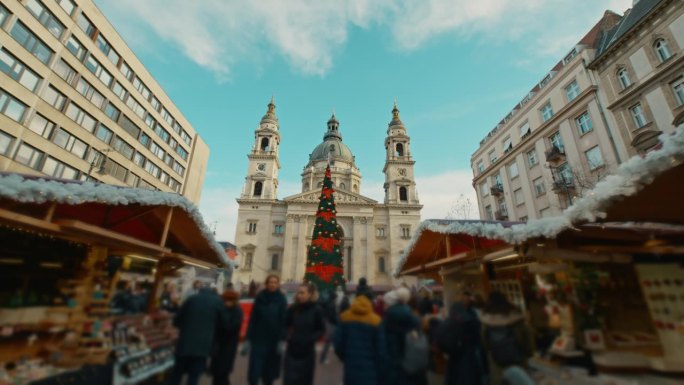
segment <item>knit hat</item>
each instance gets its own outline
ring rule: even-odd
[[[410,290],[404,287],[399,287],[401,288],[396,289],[396,294],[398,298],[398,300],[405,304],[409,301],[411,297],[411,293]]]
[[[399,301],[399,298],[396,290],[394,290],[387,292],[383,297],[383,299],[387,307],[391,306],[395,304]]]
[[[240,297],[240,295],[237,291],[231,290],[226,290],[222,295],[222,299],[224,302],[229,301],[238,301]]]

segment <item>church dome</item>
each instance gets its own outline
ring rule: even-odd
[[[340,140],[332,138],[325,140],[314,149],[310,156],[310,161],[328,160],[328,153],[331,153],[331,160],[336,160],[337,159],[354,163],[354,157],[351,150]]]
[[[327,123],[328,129],[323,138],[323,142],[316,147],[310,156],[310,161],[328,160],[328,154],[330,154],[332,160],[338,159],[352,163],[354,162],[354,157],[350,149],[342,141],[342,137],[339,131],[339,122],[333,113]]]

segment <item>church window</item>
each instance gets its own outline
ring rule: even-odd
[[[354,193],[358,193],[359,191],[358,186],[359,185],[355,184],[353,186],[353,191]]]
[[[377,227],[376,230],[376,237],[380,238],[384,238],[385,236],[385,227]]]
[[[274,227],[274,234],[277,235],[282,235],[284,232],[284,225],[282,224],[275,224]]]
[[[378,260],[378,272],[381,273],[386,273],[386,264],[385,257],[379,257]]]
[[[257,227],[257,223],[255,222],[248,222],[248,226],[247,231],[249,233],[256,233]]]
[[[342,190],[346,190],[346,186],[345,183],[340,183],[339,188]]]
[[[308,182],[304,184],[304,191],[308,191],[310,189],[310,185]]]
[[[257,181],[254,186],[254,194],[252,195],[259,197],[262,195],[263,184],[261,181]]]
[[[334,152],[335,151],[335,147],[334,145],[330,145],[329,150],[330,152]]]
[[[269,139],[267,138],[262,138],[260,146],[260,149],[263,151],[269,151]]]
[[[271,255],[271,270],[279,270],[279,254],[275,253]]]
[[[401,225],[401,238],[405,239],[409,239],[411,236],[411,229],[409,225]]]
[[[402,143],[397,143],[396,146],[396,156],[404,156],[404,147]]]
[[[251,269],[252,265],[253,257],[253,253],[249,252],[247,253],[246,253],[244,262],[243,267],[243,268],[247,270]]]
[[[406,187],[403,187],[403,186],[399,188],[399,199],[404,202],[408,201],[407,191]]]

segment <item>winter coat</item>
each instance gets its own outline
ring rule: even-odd
[[[324,316],[319,306],[314,301],[302,304],[294,304],[288,309],[287,316],[288,341],[285,359],[283,385],[309,385],[313,384],[316,354],[315,349],[315,343],[325,334],[325,323]]]
[[[286,323],[287,301],[283,293],[279,291],[271,292],[267,290],[263,290],[255,297],[250,318],[246,338],[251,344],[248,374],[249,383],[256,383],[261,379],[267,384],[280,377],[280,356],[278,349],[279,342],[284,341],[287,335]]]
[[[384,364],[385,369],[384,378],[384,383],[388,385],[420,384],[426,382],[425,374],[409,376],[404,372],[401,365],[403,360],[405,348],[405,338],[408,333],[415,330],[420,330],[420,321],[406,304],[398,303],[389,307],[386,311],[381,325],[386,339],[386,360]]]
[[[481,358],[480,324],[475,315],[458,302],[451,306],[449,316],[439,327],[436,333],[436,339],[439,349],[448,356],[448,362],[446,366],[445,385],[481,385],[483,381],[483,364]]]
[[[240,338],[240,332],[243,319],[243,312],[239,305],[234,306],[226,309],[229,316],[228,323],[224,328],[220,328],[217,331],[216,344],[214,354],[212,355],[211,370],[213,376],[228,376],[233,370],[237,350]]]
[[[482,341],[485,351],[489,353],[489,364],[491,383],[496,384],[501,383],[502,373],[503,368],[498,365],[494,360],[491,353],[492,346],[487,337],[488,328],[493,328],[506,327],[511,328],[517,345],[523,356],[520,362],[515,363],[516,366],[527,367],[527,360],[532,354],[532,348],[527,326],[526,326],[523,315],[517,311],[513,311],[508,314],[494,314],[483,312],[481,316],[482,330]]]
[[[344,385],[378,385],[382,377],[381,371],[385,345],[384,336],[380,327],[381,321],[380,317],[373,312],[371,302],[364,296],[358,296],[349,309],[340,315],[340,323],[335,331],[334,340],[335,353],[344,364]]]
[[[220,298],[212,291],[208,289],[202,289],[196,294],[189,297],[183,304],[174,319],[174,324],[179,330],[179,335],[176,347],[176,355],[179,357],[208,357],[212,350],[216,334],[216,330],[225,328],[229,321],[229,317],[226,309]]]

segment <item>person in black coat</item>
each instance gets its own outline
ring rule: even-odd
[[[206,362],[211,353],[217,331],[229,324],[229,315],[221,299],[212,291],[208,289],[201,289],[198,293],[191,296],[185,301],[174,319],[174,324],[179,330],[179,335],[176,346],[174,368],[169,379],[169,385],[180,385],[183,375],[188,374],[188,385],[197,385],[200,377],[206,368]]]
[[[423,385],[427,383],[426,373],[424,372],[409,375],[403,370],[402,365],[405,349],[405,341],[408,334],[413,331],[420,331],[420,320],[413,313],[411,309],[407,304],[411,295],[409,290],[403,287],[385,294],[385,302],[389,306],[385,312],[381,326],[385,336],[387,358],[386,356],[384,383],[388,385]]]
[[[238,303],[240,294],[235,291],[229,290],[223,293],[222,298],[229,315],[229,323],[225,328],[221,328],[217,331],[216,346],[214,354],[212,357],[211,368],[213,379],[213,385],[230,385],[229,377],[233,369],[240,337],[240,332],[243,319],[243,313]]]
[[[381,383],[382,375],[382,365],[385,355],[385,344],[384,335],[380,327],[381,319],[373,310],[372,304],[366,296],[360,296],[355,299],[350,308],[340,315],[340,321],[334,335],[334,346],[335,352],[344,365],[344,376],[343,381],[344,385],[377,385]]]
[[[287,301],[284,294],[280,290],[280,279],[274,275],[269,275],[266,280],[266,288],[258,293],[254,301],[248,326],[246,341],[243,345],[243,354],[249,353],[248,380],[249,385],[258,385],[260,380],[266,385],[271,385],[280,375],[281,364],[280,359],[285,349],[285,341],[287,334],[286,323]]]
[[[480,357],[481,344],[480,339],[480,324],[476,316],[462,303],[455,303],[451,306],[448,318],[438,327],[436,339],[439,349],[449,357],[445,375],[445,385],[481,385],[483,381],[483,367]]]
[[[313,385],[315,362],[315,343],[325,334],[325,322],[323,313],[316,302],[316,287],[310,284],[300,286],[296,295],[296,302],[288,309],[287,316],[288,339],[285,357],[283,385]]]

